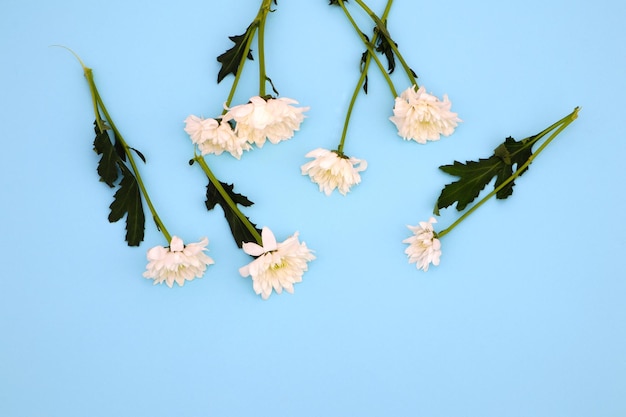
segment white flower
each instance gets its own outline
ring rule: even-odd
[[[358,184],[361,180],[359,173],[367,168],[367,161],[351,157],[339,156],[337,152],[319,148],[304,155],[309,158],[314,157],[314,160],[302,165],[301,169],[302,175],[309,175],[312,181],[319,185],[319,190],[324,192],[328,197],[336,187],[342,195],[346,195],[351,186]]]
[[[184,130],[189,134],[193,143],[197,144],[202,155],[211,154],[219,155],[224,151],[228,152],[237,159],[240,159],[243,151],[251,148],[245,139],[240,138],[236,135],[228,122],[222,121],[212,118],[203,119],[191,114],[185,120],[186,125]]]
[[[395,99],[395,105],[393,111],[394,115],[389,119],[398,127],[398,134],[406,140],[412,139],[423,144],[429,140],[434,141],[440,139],[440,135],[448,136],[452,134],[458,123],[462,121],[458,118],[456,113],[450,111],[451,103],[445,94],[443,101],[432,95],[428,94],[422,85],[416,92],[414,86],[403,91],[400,96]]]
[[[250,143],[254,143],[261,148],[267,139],[274,144],[292,137],[304,119],[303,112],[307,111],[309,107],[295,107],[291,104],[298,104],[295,100],[287,98],[270,98],[266,100],[258,95],[251,98],[249,103],[232,107],[224,116],[223,121],[236,120],[235,132],[240,138],[244,138]]]
[[[189,281],[202,276],[207,266],[214,263],[213,259],[208,256],[204,253],[208,244],[208,240],[205,236],[200,242],[184,245],[182,240],[174,235],[171,240],[169,248],[158,246],[149,249],[147,253],[147,258],[149,262],[143,275],[146,278],[154,279],[154,284],[160,284],[164,282],[171,288],[175,281],[179,286],[183,286],[185,281]]]
[[[304,242],[300,243],[297,232],[283,242],[277,243],[274,235],[269,228],[265,227],[261,230],[263,247],[253,242],[243,243],[243,251],[257,258],[250,263],[238,270],[243,277],[251,276],[253,281],[253,288],[256,294],[260,294],[263,299],[268,299],[274,289],[279,295],[283,289],[290,293],[294,291],[293,284],[301,282],[303,273],[308,269],[307,263],[316,258]]]
[[[409,263],[416,263],[416,268],[427,271],[430,263],[436,266],[440,264],[441,249],[440,240],[436,238],[432,224],[437,222],[435,218],[431,217],[428,222],[420,222],[418,226],[407,226],[415,235],[402,241],[407,244],[408,242],[409,246],[405,251],[409,258]]]

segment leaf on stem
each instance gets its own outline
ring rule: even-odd
[[[217,188],[209,181],[206,194],[207,198],[205,203],[208,210],[213,210],[218,203],[222,207],[233,237],[239,248],[242,248],[243,242],[256,242],[256,238],[233,209],[229,205],[224,198],[219,192]],[[245,196],[233,191],[234,185],[224,183],[220,181],[222,187],[233,202],[244,207],[248,207],[255,204]],[[261,235],[261,230],[257,228],[256,224],[250,222],[249,218],[244,216],[257,231]]]
[[[456,202],[456,207],[459,212],[465,209],[478,195],[491,180],[495,177],[494,189],[498,187],[514,174],[515,170],[525,164],[532,155],[532,146],[538,139],[534,136],[518,141],[509,137],[494,150],[494,154],[488,158],[475,161],[467,161],[463,163],[456,161],[451,165],[440,166],[441,170],[460,179],[445,186],[438,199],[434,211],[435,215],[439,215],[439,210],[450,206]],[[505,199],[513,193],[514,181],[511,181],[496,193],[496,198]],[[519,175],[523,174],[528,168],[527,167]]]
[[[98,163],[97,172],[100,177],[100,181],[105,182],[110,188],[114,187],[114,183],[118,178],[119,172],[117,162],[120,159],[115,147],[111,142],[108,134],[106,130],[101,130],[95,121],[95,130],[96,136],[93,143],[93,149],[98,155],[102,155]]]
[[[235,45],[216,58],[222,65],[218,73],[217,83],[219,83],[229,74],[236,75],[243,58],[246,53],[246,46],[248,45],[248,41],[253,32],[252,29],[253,25],[250,24],[243,35],[229,36],[229,39],[236,44]],[[250,49],[247,52],[247,59],[254,60]]]
[[[98,164],[97,170],[101,181],[106,183],[109,187],[114,188],[121,170],[122,176],[119,188],[114,195],[114,200],[110,206],[109,222],[114,223],[126,215],[126,240],[129,246],[138,246],[143,239],[145,227],[145,219],[139,186],[135,177],[125,164],[126,156],[122,143],[116,138],[113,144],[106,129],[101,131],[96,122],[95,126],[96,136],[94,143],[94,149],[96,153],[102,156]],[[137,150],[131,147],[144,162],[146,158]]]
[[[124,165],[120,162],[120,166],[122,173],[122,179],[119,185],[119,188],[114,195],[114,200],[110,206],[110,213],[107,219],[112,223],[116,222],[126,215],[126,240],[129,246],[138,246],[144,237],[145,223],[145,217],[143,209],[141,194],[137,180],[131,171]]]
[[[369,55],[369,51],[367,50],[362,54],[360,64],[360,71],[362,74],[365,70],[367,61]],[[366,72],[364,79],[363,88],[365,94],[369,93],[368,92],[368,76]]]
[[[379,35],[377,39],[376,51],[383,54],[387,61],[388,74],[392,74],[394,72],[396,64],[393,50],[386,35],[387,31],[382,32],[378,27],[374,27],[374,33]],[[397,43],[394,42],[394,45],[397,46]]]

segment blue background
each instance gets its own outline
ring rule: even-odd
[[[0,7],[0,89],[1,163],[0,416],[626,416],[626,231],[624,94],[626,90],[626,3],[619,1],[497,1],[395,2],[389,18],[389,29],[424,86],[438,96],[447,93],[463,122],[453,136],[425,145],[402,141],[389,119],[394,102],[381,76],[372,67],[369,94],[358,99],[346,144],[345,153],[369,161],[361,183],[347,196],[324,196],[299,170],[309,149],[337,146],[363,47],[339,9],[329,7],[326,1],[281,1],[267,23],[267,70],[281,94],[312,108],[293,140],[246,153],[240,161],[226,155],[206,158],[218,177],[257,203],[244,212],[260,226],[268,225],[281,241],[297,230],[317,256],[293,294],[274,295],[264,302],[236,271],[250,259],[235,246],[219,208],[210,213],[203,208],[205,179],[199,167],[186,164],[193,151],[182,121],[190,114],[212,116],[220,111],[233,77],[217,85],[217,56],[232,45],[226,37],[241,34],[255,15],[260,1],[129,1],[3,1]],[[113,193],[97,179],[90,96],[80,66],[68,52],[52,44],[72,47],[93,70],[105,103],[126,139],[149,158],[141,172],[168,230],[190,242],[208,235],[210,254],[216,261],[203,278],[172,289],[143,278],[146,249],[166,242],[149,221],[143,246],[129,249],[123,241],[124,224],[106,221]],[[441,265],[423,273],[407,262],[402,241],[411,234],[406,227],[428,218],[441,188],[453,179],[437,169],[439,165],[487,156],[509,134],[519,139],[535,134],[578,107],[580,118],[555,140],[517,183],[513,197],[505,201],[490,201],[442,240]],[[234,103],[242,103],[257,92],[257,61],[247,65]],[[372,27],[351,1],[350,8],[369,33]],[[438,225],[448,226],[458,214],[446,209]],[[393,75],[400,91],[409,86],[400,69]],[[371,1],[372,8],[381,13],[385,1]]]

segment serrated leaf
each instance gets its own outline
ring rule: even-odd
[[[93,144],[93,149],[98,155],[102,155],[98,163],[97,172],[101,181],[106,183],[110,187],[114,187],[115,182],[119,177],[118,162],[119,158],[106,130],[101,131],[96,123],[95,129],[96,135]]]
[[[138,182],[130,170],[125,165],[120,165],[122,172],[122,179],[119,185],[119,188],[114,195],[114,200],[110,206],[110,212],[108,219],[111,223],[116,222],[126,215],[126,240],[129,246],[139,246],[140,242],[143,241],[145,228],[145,218],[142,201],[141,193]]]
[[[243,57],[246,52],[245,50],[249,39],[253,32],[252,29],[252,25],[249,25],[244,34],[235,36],[229,36],[229,39],[236,44],[235,45],[216,58],[222,65],[218,73],[217,82],[219,83],[229,74],[236,75]],[[247,54],[247,59],[253,60],[252,52],[248,49]]]
[[[497,173],[500,168],[500,159],[494,156],[487,159],[479,159],[479,161],[468,161],[464,164],[455,160],[453,165],[448,165],[440,166],[440,169],[448,174],[460,177],[460,180],[456,181],[445,186],[440,195],[437,201],[437,208],[440,209],[448,207],[456,202],[458,211],[463,210],[468,204],[472,202]]]
[[[237,215],[233,209],[229,206],[224,198],[213,184],[209,182],[206,195],[207,199],[205,203],[208,210],[212,210],[218,204],[222,207],[233,237],[239,248],[242,247],[243,242],[255,242],[256,238],[248,229],[241,219]],[[224,183],[220,181],[221,185],[229,197],[236,204],[246,207],[253,205],[253,202],[249,200],[246,196],[233,192],[234,185]],[[261,230],[256,227],[256,224],[250,222],[260,235]],[[245,218],[249,221],[248,217]]]
[[[532,155],[532,138],[528,138],[521,141],[516,141],[509,136],[505,141],[495,149],[494,154],[489,158],[476,161],[468,161],[464,164],[456,161],[451,165],[440,166],[441,170],[460,179],[445,186],[438,199],[435,208],[435,214],[439,214],[439,210],[450,206],[456,203],[457,210],[462,211],[473,201],[491,180],[495,177],[494,189],[497,188],[513,175],[514,171],[527,162]],[[511,181],[496,193],[496,198],[505,199],[513,194],[514,181]],[[528,168],[527,167],[519,175],[523,174]]]

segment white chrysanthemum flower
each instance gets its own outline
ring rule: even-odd
[[[439,140],[441,135],[448,136],[452,134],[458,123],[462,121],[458,118],[456,113],[450,111],[451,103],[445,94],[442,102],[433,95],[427,93],[423,85],[416,92],[414,86],[402,92],[400,96],[395,99],[395,103],[393,111],[394,115],[389,119],[398,127],[398,134],[406,140],[412,139],[422,144],[426,143],[428,140],[432,141]]]
[[[361,179],[359,172],[364,171],[367,167],[367,162],[356,158],[341,156],[335,151],[318,148],[306,154],[306,158],[315,158],[314,160],[302,165],[301,169],[302,175],[309,175],[312,181],[319,185],[319,190],[324,192],[328,197],[336,187],[342,195],[346,195],[352,186],[360,183]]]
[[[212,118],[203,119],[191,114],[185,120],[186,125],[184,130],[189,134],[193,143],[197,144],[202,155],[211,154],[219,155],[224,151],[228,152],[237,159],[241,158],[243,151],[251,148],[245,138],[241,138],[236,135],[228,122],[222,121]]]
[[[409,258],[409,263],[416,263],[417,269],[421,269],[427,271],[431,263],[436,266],[440,264],[441,248],[441,244],[433,229],[433,223],[437,222],[435,218],[431,217],[428,222],[420,222],[418,226],[407,226],[415,234],[402,242],[407,243],[410,245],[405,251]]]
[[[299,130],[300,125],[305,117],[303,113],[309,109],[308,107],[293,107],[299,102],[288,98],[270,98],[266,100],[258,95],[251,98],[249,103],[232,107],[223,117],[224,121],[234,120],[236,122],[235,133],[241,138],[245,138],[249,143],[253,143],[262,148],[267,139],[274,144],[293,137],[295,131]]]
[[[308,268],[307,263],[316,258],[304,242],[300,243],[297,232],[283,242],[277,243],[274,235],[269,228],[265,227],[261,230],[263,247],[253,242],[243,243],[243,251],[257,258],[239,270],[240,274],[244,277],[251,276],[253,281],[253,288],[256,294],[260,294],[263,299],[268,299],[274,289],[279,295],[283,289],[290,293],[294,291],[293,285],[302,281],[302,275]]]
[[[164,282],[171,288],[175,281],[179,286],[183,286],[185,281],[189,281],[202,276],[207,266],[214,263],[213,259],[208,256],[204,253],[208,244],[208,240],[205,236],[200,242],[184,245],[182,240],[174,235],[171,240],[169,248],[158,246],[149,249],[147,253],[147,258],[149,262],[143,275],[145,278],[154,279],[154,284],[160,284]]]

